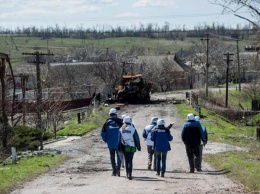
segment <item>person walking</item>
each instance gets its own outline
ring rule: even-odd
[[[195,167],[197,171],[202,171],[201,165],[202,163],[203,147],[207,144],[208,138],[208,136],[207,131],[205,126],[201,124],[203,132],[204,138],[205,138],[205,142],[203,143],[202,139],[199,147],[200,157],[201,158],[199,158],[197,163],[195,163]],[[200,118],[199,116],[195,116],[195,121],[200,122]]]
[[[152,117],[151,119],[151,123],[144,128],[143,130],[143,134],[142,134],[144,139],[147,146],[148,158],[148,170],[151,170],[152,162],[153,164],[153,169],[156,170],[156,158],[154,152],[155,154],[154,148],[153,150],[154,143],[151,139],[151,135],[155,128],[157,124],[158,117]],[[154,159],[153,161],[153,157],[154,155]]]
[[[156,159],[156,167],[157,175],[163,177],[164,177],[166,169],[166,162],[167,152],[171,150],[169,142],[173,140],[173,137],[170,132],[170,128],[169,127],[165,127],[165,121],[162,119],[158,119],[157,122],[157,126],[151,135],[151,140],[154,141],[154,147]]]
[[[121,151],[120,149],[119,154],[121,161],[121,167],[124,168],[125,167],[125,163],[124,154],[122,150]],[[123,119],[128,115],[124,114],[120,117]]]
[[[116,176],[116,175],[120,176],[121,159],[120,158],[118,151],[118,146],[120,139],[120,134],[119,130],[123,123],[121,118],[118,118],[117,115],[118,114],[117,109],[113,108],[109,110],[109,116],[110,116],[103,125],[101,132],[101,136],[103,141],[106,143],[109,150],[111,164],[112,166],[112,176]],[[114,158],[117,158],[117,165],[116,163],[116,159]]]
[[[202,131],[202,127],[200,123],[195,121],[195,117],[194,114],[191,113],[187,115],[187,122],[185,122],[182,128],[181,136],[182,140],[185,145],[187,155],[189,163],[190,169],[190,173],[194,173],[195,166],[199,164],[200,157],[201,157],[199,149],[201,141],[203,141],[203,144],[205,144],[205,139]],[[195,160],[194,158],[195,155]]]
[[[120,132],[121,142],[119,148],[123,151],[125,160],[126,178],[129,178],[127,179],[132,180],[132,176],[133,162],[134,153],[136,152],[136,148],[139,151],[141,151],[141,148],[139,136],[136,129],[132,123],[132,118],[128,116],[125,116],[123,120],[123,124],[121,128],[120,127]]]

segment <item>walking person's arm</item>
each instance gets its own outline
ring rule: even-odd
[[[136,146],[138,151],[141,151],[141,148],[140,139],[136,129],[135,130],[133,135],[135,146]]]

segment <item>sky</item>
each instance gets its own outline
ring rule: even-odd
[[[222,14],[222,7],[211,3],[210,0],[0,0],[0,27],[14,30],[18,27],[30,27],[34,26],[39,28],[51,26],[53,27],[58,26],[61,28],[65,27],[70,28],[92,28],[103,29],[111,27],[117,28],[115,27],[139,28],[141,24],[145,26],[152,24],[162,28],[168,22],[170,29],[192,29],[199,26],[210,25],[213,23],[235,28],[238,24],[242,26],[246,25],[249,23],[231,14]],[[241,15],[248,16],[249,14],[241,11]]]

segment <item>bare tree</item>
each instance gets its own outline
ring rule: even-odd
[[[234,44],[234,42],[220,41],[218,36],[214,38],[211,38],[210,42],[209,40],[209,64],[210,62],[209,71],[209,83],[214,84],[219,84],[223,82],[224,83],[225,78],[226,66],[223,60],[223,54],[227,52],[234,53],[236,52],[236,48]],[[198,42],[194,44],[194,46],[189,50],[188,55],[188,59],[193,62],[193,66],[198,70],[199,70],[199,74],[205,76],[206,72],[206,61],[205,48],[205,44],[202,42]],[[235,79],[236,73],[235,65],[234,65],[230,67],[232,68],[230,79]]]
[[[252,83],[247,84],[243,89],[244,90],[243,95],[247,96],[248,97],[252,100],[259,100],[260,98],[260,82],[259,82],[260,80],[258,79],[254,79],[250,82]]]
[[[152,57],[147,56],[146,63],[142,64],[143,68],[143,74],[147,81],[153,83],[153,91],[159,91],[164,92],[168,91],[177,87],[180,81],[176,65],[171,57],[166,56],[164,57]]]
[[[258,29],[260,29],[260,9],[259,11],[260,1],[258,0],[211,0],[209,1],[213,3],[219,5],[223,7],[223,12],[230,12],[234,13],[234,15],[251,23],[255,27]],[[251,18],[250,18],[246,16],[242,15],[241,10],[246,10],[250,12]]]

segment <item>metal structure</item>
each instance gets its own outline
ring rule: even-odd
[[[0,53],[0,72],[1,90],[1,112],[0,119],[2,135],[2,145],[5,149],[7,146],[7,136],[9,131],[8,116],[7,111],[8,113],[8,105],[7,88],[8,86],[6,76],[8,71],[10,71],[10,72],[12,76],[12,81],[14,85],[13,88],[15,88],[15,83],[12,69],[10,61],[8,54],[2,53]],[[8,68],[8,67],[6,64],[8,63],[9,67],[9,69]],[[14,94],[12,100],[14,101]],[[13,116],[13,113],[11,113],[11,116]]]
[[[150,94],[152,83],[148,82],[143,78],[142,74],[139,74],[135,75],[124,75],[122,76],[120,84],[116,89],[115,93],[115,97],[118,102],[129,103],[146,103],[150,101]]]

